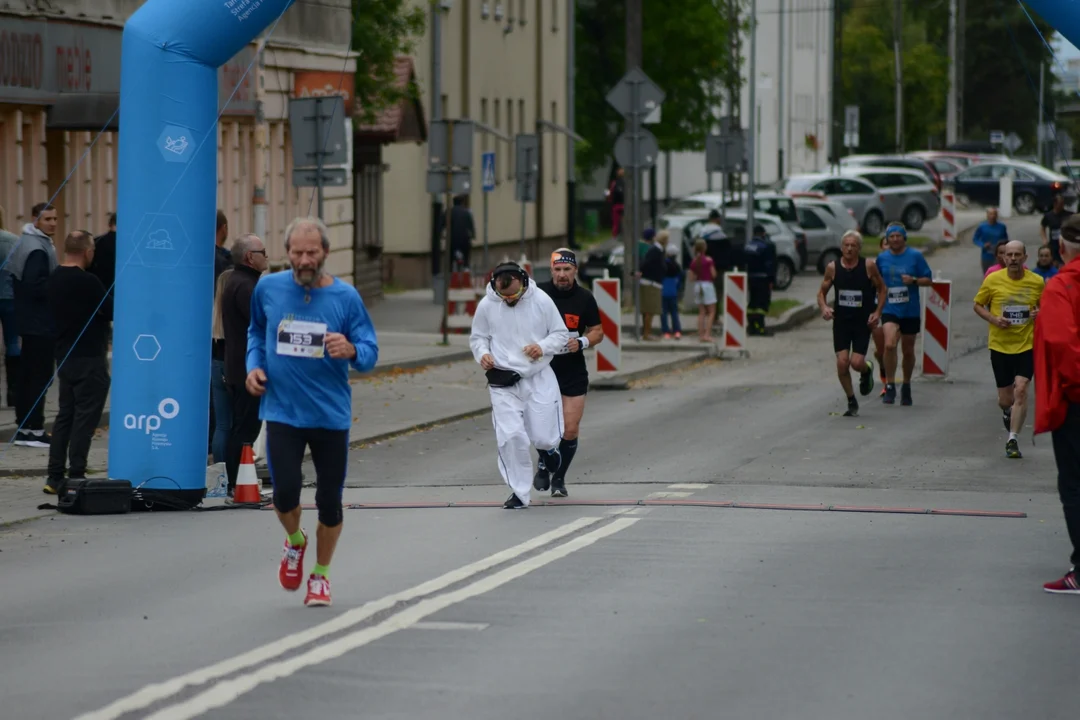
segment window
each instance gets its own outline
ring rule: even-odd
[[[514,124],[513,101],[507,98],[506,102],[507,124],[507,135],[514,136]],[[506,176],[509,181],[514,175],[514,165],[516,161],[515,157],[516,153],[510,153],[509,162],[506,163]]]
[[[488,124],[488,104],[486,98],[481,98],[480,103],[480,113],[481,117],[480,119],[482,124]],[[482,151],[486,152],[488,150],[489,140],[489,136],[487,132],[481,133],[482,139],[481,143]]]
[[[814,211],[808,208],[803,207],[797,209],[798,215],[798,222],[801,227],[808,230],[815,230],[826,229],[826,225]]]
[[[519,22],[523,27],[526,23],[526,8],[527,0],[520,0],[520,9]]]
[[[558,8],[560,0],[551,0],[551,14],[552,32],[555,33],[558,31]]]
[[[441,97],[441,117],[445,119],[452,117],[450,112],[448,95],[444,94]]]
[[[552,135],[550,143],[551,147],[551,180],[552,184],[557,184],[558,158],[558,141],[556,135]],[[557,111],[557,103],[553,101],[551,104],[551,121],[556,124],[558,120]]]
[[[519,108],[519,132],[523,134],[525,133],[525,103],[524,99],[519,99],[518,110]]]

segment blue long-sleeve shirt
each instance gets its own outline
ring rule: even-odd
[[[995,254],[995,249],[998,242],[1009,239],[1006,225],[1000,222],[991,223],[984,221],[977,227],[973,236],[973,243],[980,248],[982,259],[987,260],[996,261]],[[989,251],[984,247],[989,244]]]
[[[260,367],[267,375],[266,392],[260,403],[260,419],[303,428],[346,430],[352,426],[352,397],[349,375],[350,366],[363,373],[373,369],[378,359],[378,344],[373,324],[356,289],[336,278],[330,286],[310,290],[310,302],[305,302],[305,289],[294,281],[291,270],[287,270],[260,278],[252,295],[246,366],[248,372]],[[324,346],[325,335],[330,332],[343,334],[357,349],[353,360],[332,359]]]

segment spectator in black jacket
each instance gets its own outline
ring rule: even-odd
[[[452,269],[457,270],[470,270],[470,259],[472,242],[476,235],[472,212],[466,205],[467,196],[459,195],[454,198],[450,218],[450,241]],[[484,268],[485,274],[488,269]]]
[[[33,223],[25,225],[18,243],[12,253],[8,265],[13,280],[15,316],[21,339],[20,375],[16,403],[16,421],[20,429],[16,433],[13,444],[30,447],[48,448],[51,438],[45,431],[44,414],[44,394],[51,382],[54,368],[54,343],[53,324],[47,298],[47,282],[58,263],[52,238],[58,226],[58,214],[55,208],[45,203],[39,203],[32,208]]]
[[[111,297],[115,296],[114,287],[116,268],[116,229],[117,215],[114,213],[109,216],[108,225],[108,232],[96,238],[92,261],[88,271],[97,277]],[[109,319],[111,322],[112,316],[110,311]]]
[[[224,246],[228,236],[229,227],[227,219],[224,213],[218,209],[216,224],[215,259],[215,269],[214,278],[215,282],[224,270],[228,268],[232,263],[231,253]]]
[[[98,277],[87,271],[95,255],[95,240],[88,231],[74,231],[64,240],[64,260],[47,280],[47,301],[56,335],[55,358],[58,364],[59,408],[54,425],[48,465],[48,476],[44,489],[47,494],[58,494],[67,480],[85,479],[88,453],[94,433],[99,423],[111,383],[107,358],[107,334],[113,301]]]
[[[653,317],[660,315],[662,311],[662,287],[666,272],[666,258],[665,251],[667,232],[662,233],[660,240],[654,230],[650,228],[645,231],[643,238],[653,241],[641,263],[639,274],[639,287],[643,329],[642,340],[649,341],[653,339],[651,335]]]
[[[232,418],[226,449],[226,466],[230,493],[235,487],[243,444],[253,444],[257,438],[261,427],[259,416],[260,398],[250,395],[246,389],[246,373],[247,335],[250,322],[251,297],[261,274],[267,269],[268,260],[264,242],[254,234],[240,236],[233,245],[231,255],[235,260],[235,269],[229,276],[222,291],[221,306],[224,335],[225,383],[231,400]]]

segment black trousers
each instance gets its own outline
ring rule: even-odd
[[[759,277],[750,276],[749,281],[748,304],[748,310],[752,309],[767,312],[771,304],[771,298],[772,292],[769,279],[765,276]]]
[[[68,470],[70,478],[85,478],[88,454],[93,436],[100,420],[111,383],[106,358],[86,358],[70,357],[58,370],[59,392],[59,409],[53,428],[49,454],[48,475],[50,481],[57,484],[65,478],[65,460],[69,461]]]
[[[232,421],[226,445],[226,466],[229,489],[235,487],[244,443],[253,445],[258,436],[261,426],[259,411],[261,399],[250,395],[243,386],[236,386],[227,384],[230,396],[232,411]]]
[[[1074,567],[1080,569],[1080,405],[1074,404],[1069,407],[1066,420],[1061,427],[1052,432],[1052,441],[1058,473],[1058,489],[1064,512],[1067,530],[1073,547],[1071,561]]]
[[[16,399],[16,423],[25,430],[44,430],[45,391],[50,385],[55,366],[54,355],[55,342],[49,336],[23,335],[18,386],[18,393]]]

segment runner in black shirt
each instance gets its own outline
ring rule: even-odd
[[[1050,248],[1055,267],[1060,268],[1063,264],[1059,245],[1060,229],[1065,220],[1073,214],[1065,209],[1065,199],[1060,193],[1054,196],[1052,210],[1046,213],[1042,218],[1040,232],[1044,244]]]
[[[554,252],[551,259],[552,281],[537,285],[553,299],[569,331],[577,333],[577,339],[571,340],[564,352],[552,358],[551,367],[559,383],[562,396],[564,427],[560,450],[562,459],[560,467],[552,477],[544,466],[541,453],[539,469],[534,479],[534,487],[539,491],[546,491],[550,485],[552,497],[566,497],[565,475],[578,446],[579,425],[583,414],[588,386],[588,373],[583,352],[585,348],[598,345],[604,338],[597,304],[592,294],[576,282],[577,260],[573,250],[562,248]]]
[[[848,410],[843,414],[848,417],[857,416],[859,407],[853,391],[850,373],[852,368],[861,374],[860,393],[866,397],[873,388],[873,364],[866,359],[873,328],[877,326],[886,297],[886,288],[874,260],[861,258],[862,237],[858,232],[848,231],[842,238],[842,258],[828,265],[817,298],[824,319],[833,321],[834,350],[836,354],[838,377],[848,399]],[[830,306],[826,300],[830,287],[835,287],[834,304]]]

